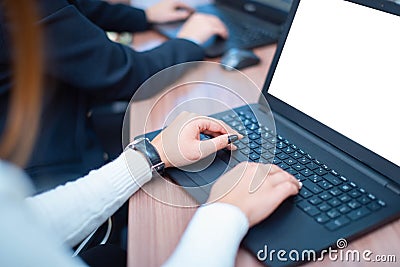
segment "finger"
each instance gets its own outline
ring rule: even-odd
[[[179,1],[176,1],[174,4],[174,8],[177,9],[183,9],[191,13],[195,12],[195,9],[187,4],[183,2]]]
[[[200,117],[194,121],[196,122],[196,123],[201,132],[205,132],[206,131],[210,133],[212,132],[216,133],[227,134],[228,132],[228,128],[220,121],[207,117]]]
[[[221,149],[226,148],[228,145],[228,134],[224,134],[214,138],[200,142],[200,153],[201,151],[202,158],[206,157],[216,152]]]
[[[188,18],[192,13],[191,11],[184,9],[177,9],[179,10],[175,10],[172,14],[173,19],[171,20],[184,20]]]
[[[288,182],[287,181],[298,184],[298,180],[293,177],[293,176],[286,172],[281,169],[279,171],[272,173],[271,171],[268,177],[268,181],[272,186],[276,186],[284,182]]]
[[[227,28],[223,22],[218,18],[216,18],[216,19],[212,21],[213,25],[214,32],[218,35],[225,39],[229,37],[229,32]]]

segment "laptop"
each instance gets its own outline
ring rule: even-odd
[[[176,182],[181,185],[200,203],[204,203],[208,197],[210,186],[204,186],[243,160],[258,162],[271,161],[295,176],[304,184],[298,195],[287,200],[268,218],[250,229],[242,244],[256,257],[268,266],[282,266],[299,264],[303,261],[314,260],[325,248],[340,246],[336,242],[341,238],[352,240],[399,217],[400,213],[400,141],[398,67],[400,60],[400,37],[397,33],[400,26],[400,6],[394,3],[380,0],[294,0],[291,10],[263,89],[263,93],[273,111],[269,112],[264,101],[213,115],[223,120],[246,136],[236,143],[240,150],[234,152],[220,151],[211,166],[199,172],[186,172],[175,169],[168,169],[168,175]],[[272,114],[275,122],[275,132],[267,125]],[[269,252],[282,250],[286,253],[279,259],[276,254],[267,253],[266,248]],[[308,251],[314,251],[316,255],[307,256]],[[300,254],[288,255],[293,249]],[[306,250],[306,257],[301,255]]]
[[[216,36],[211,38],[204,44],[206,56],[211,57],[215,57],[220,56],[230,48],[238,48],[249,49],[277,42],[281,32],[291,5],[292,0],[216,0],[214,4],[203,5],[196,8],[197,12],[216,15],[226,24],[230,33],[230,37],[226,41]],[[170,38],[175,38],[184,22],[177,22],[158,25],[154,28],[164,35]]]

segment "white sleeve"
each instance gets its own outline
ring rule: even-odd
[[[10,165],[0,161],[0,212],[1,216],[0,225],[0,266],[39,266],[44,267],[48,266],[67,267],[71,267],[86,266],[82,260],[76,257],[72,258],[72,251],[65,246],[42,224],[39,221],[26,204],[25,198],[31,191],[31,185],[25,174],[20,170]]]
[[[128,150],[123,153],[115,160],[99,169],[91,172],[86,176],[77,180],[58,187],[53,190],[44,193],[27,199],[28,204],[37,216],[41,218],[43,223],[49,227],[66,244],[73,246],[80,242],[94,230],[104,222],[126,202],[133,193],[137,191],[140,187],[151,179],[151,172],[149,164],[141,154],[132,150]]]
[[[203,206],[198,209],[188,226],[180,242],[172,255],[163,266],[166,267],[177,267],[182,266],[201,267],[205,266],[210,267],[221,267],[234,266],[237,251],[241,241],[247,232],[249,227],[248,220],[242,211],[237,207],[229,204],[221,203],[214,203],[209,205]]]

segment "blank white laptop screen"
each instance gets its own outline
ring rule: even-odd
[[[400,17],[363,6],[341,0],[301,0],[272,80],[268,92],[283,101],[399,166],[400,160]]]

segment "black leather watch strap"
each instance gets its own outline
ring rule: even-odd
[[[142,137],[137,139],[126,147],[140,152],[145,156],[151,166],[152,170],[162,175],[164,174],[165,164],[163,163],[159,154],[155,147],[150,143],[149,139]]]

